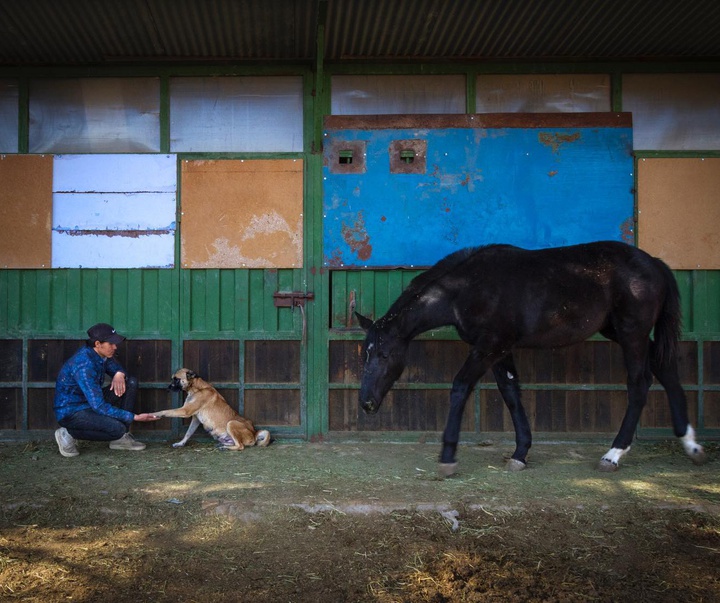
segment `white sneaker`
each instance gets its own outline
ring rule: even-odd
[[[136,441],[130,433],[126,433],[119,439],[109,442],[109,448],[115,450],[131,450],[135,451],[144,450],[147,446],[143,443]]]
[[[58,445],[60,454],[65,457],[74,457],[79,455],[76,445],[76,441],[69,433],[66,428],[61,427],[55,431],[55,439]]]

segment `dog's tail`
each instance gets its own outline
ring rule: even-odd
[[[270,432],[267,430],[260,430],[256,432],[255,438],[255,442],[257,446],[261,447],[265,447],[269,445],[271,440]]]

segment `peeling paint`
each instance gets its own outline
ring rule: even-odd
[[[240,267],[273,269],[278,267],[278,258],[287,256],[289,261],[298,266],[302,265],[302,216],[298,220],[294,228],[277,212],[272,211],[265,214],[252,216],[248,225],[243,229],[239,245],[236,238],[232,243],[228,237],[219,236],[205,247],[206,259],[196,259],[184,264],[194,268]],[[245,247],[242,242],[256,240]],[[257,238],[262,242],[259,246]],[[253,256],[248,255],[249,250]]]
[[[572,134],[553,133],[545,132],[540,132],[538,135],[538,139],[541,144],[548,146],[552,149],[554,153],[558,152],[560,147],[565,144],[577,142],[582,137],[579,131]]]
[[[252,258],[244,256],[237,246],[231,246],[227,238],[219,237],[211,244],[212,249],[207,248],[208,259],[204,261],[194,261],[190,263],[190,268],[214,268],[218,266],[245,266],[249,268],[270,268],[274,266],[267,258]]]
[[[472,193],[475,189],[475,181],[482,182],[482,177],[479,173],[474,174],[470,173],[463,174],[457,174],[441,173],[437,175],[437,190],[444,190],[448,189],[455,190],[459,187],[466,188],[468,192]]]
[[[370,239],[365,227],[364,217],[362,212],[358,212],[356,221],[353,226],[349,226],[344,222],[342,226],[342,235],[345,242],[360,260],[366,260],[370,258],[372,254],[372,245],[369,244]]]
[[[250,224],[245,230],[243,234],[242,240],[252,239],[259,235],[274,234],[280,232],[286,233],[292,237],[296,235],[292,230],[284,218],[274,211],[260,215],[256,215],[251,218]]]
[[[343,257],[341,251],[336,248],[332,253],[332,255],[326,258],[325,262],[328,267],[333,268],[340,268],[344,266]]]
[[[623,242],[633,245],[635,242],[635,234],[634,230],[635,226],[635,221],[633,217],[629,217],[628,219],[623,222],[620,226],[621,235]]]
[[[137,238],[148,236],[164,235],[173,234],[174,230],[91,230],[69,229],[56,228],[52,231],[74,237],[92,235],[107,237],[114,237]]]

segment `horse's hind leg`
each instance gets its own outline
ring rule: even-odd
[[[655,361],[655,344],[651,342],[650,366],[651,370],[665,390],[668,399],[675,436],[681,439],[685,452],[695,464],[702,464],[707,460],[703,447],[695,441],[695,431],[689,421],[685,393],[680,383],[676,361],[660,362]]]
[[[616,471],[619,467],[619,461],[629,450],[643,409],[647,400],[647,396],[652,380],[652,375],[648,355],[649,339],[645,339],[632,342],[626,342],[620,343],[623,349],[627,373],[628,406],[619,431],[610,449],[601,459],[598,469],[602,471]]]
[[[532,442],[531,429],[521,401],[521,392],[513,357],[509,355],[491,367],[500,392],[512,418],[516,439],[516,448],[512,456],[506,463],[506,468],[511,471],[517,471],[527,468],[526,457]]]

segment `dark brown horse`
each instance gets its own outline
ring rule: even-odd
[[[698,464],[706,458],[702,447],[695,442],[694,428],[689,424],[686,399],[678,377],[677,354],[681,315],[677,282],[665,263],[634,247],[618,242],[600,242],[533,251],[502,244],[464,249],[450,255],[414,279],[381,319],[373,321],[357,313],[361,326],[368,332],[362,350],[364,365],[360,390],[360,405],[367,413],[377,413],[382,400],[403,371],[409,341],[427,330],[449,325],[455,327],[461,339],[471,346],[470,354],[454,379],[440,460],[441,474],[454,474],[463,408],[474,386],[486,371],[490,368],[511,415],[516,435],[516,448],[507,466],[512,470],[524,469],[531,444],[531,430],[522,404],[518,377],[513,358],[514,348],[553,348],[579,343],[598,332],[621,346],[627,371],[628,406],[621,427],[609,451],[600,459],[600,470],[615,471],[622,456],[628,452],[654,375],[667,392],[675,435],[681,440],[687,455]]]

